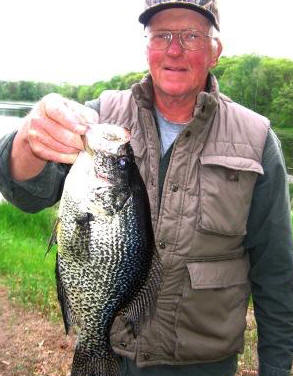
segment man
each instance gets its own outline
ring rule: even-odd
[[[293,311],[292,238],[286,172],[278,140],[270,129],[268,120],[233,102],[219,93],[216,79],[208,72],[216,65],[221,52],[221,41],[213,35],[215,29],[220,29],[216,0],[199,0],[163,1],[147,0],[145,10],[138,19],[145,25],[147,40],[146,52],[151,74],[129,91],[103,93],[100,98],[83,106],[56,95],[50,95],[42,99],[27,117],[18,132],[4,138],[1,142],[1,189],[6,198],[23,210],[34,212],[53,204],[60,199],[65,176],[79,151],[84,148],[80,136],[85,133],[87,123],[115,123],[129,129],[136,160],[148,191],[157,246],[164,266],[164,281],[155,316],[136,339],[130,331],[118,317],[112,328],[112,345],[123,361],[123,375],[159,375],[232,376],[236,372],[237,354],[243,350],[243,336],[246,311],[251,287],[258,328],[259,376],[289,376],[293,347]]]

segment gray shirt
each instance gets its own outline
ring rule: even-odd
[[[156,107],[155,109],[155,114],[157,121],[160,139],[161,151],[161,156],[163,157],[173,143],[176,138],[184,129],[189,123],[177,123],[169,122],[167,119],[166,120]]]

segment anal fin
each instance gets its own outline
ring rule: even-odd
[[[58,299],[61,309],[64,325],[66,334],[68,334],[71,326],[72,326],[72,321],[70,308],[68,299],[62,281],[60,274],[59,267],[59,257],[57,252],[56,259],[56,267],[55,269],[56,277],[57,293]]]
[[[120,311],[122,315],[130,325],[133,331],[134,336],[137,336],[148,314],[151,318],[155,312],[156,304],[160,289],[162,280],[162,265],[158,253],[156,249],[152,252],[154,252],[151,266],[150,271],[145,283],[139,291],[136,296],[125,308]]]

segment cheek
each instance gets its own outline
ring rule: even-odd
[[[156,67],[158,67],[159,66],[161,61],[162,61],[162,52],[158,51],[151,50],[147,49],[146,54],[148,64],[151,71]]]
[[[211,66],[211,62],[210,55],[199,51],[198,52],[196,55],[194,54],[189,57],[189,61],[190,67],[193,72],[202,73],[200,74],[206,73],[210,70]]]

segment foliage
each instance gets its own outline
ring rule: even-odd
[[[281,141],[282,151],[284,155],[287,168],[289,174],[293,176],[293,127],[291,128],[273,128],[276,133],[280,141]]]
[[[280,90],[278,95],[273,99],[272,104],[272,112],[271,116],[273,121],[281,127],[285,127],[289,124],[293,125],[293,80],[288,83],[284,84]]]
[[[118,90],[122,90],[130,88],[132,84],[140,81],[145,74],[145,72],[137,73],[131,72],[123,76],[115,76],[109,81],[99,81],[90,86],[80,86],[77,95],[77,99],[80,103],[84,103],[85,101],[94,99],[99,97],[101,93],[105,90],[115,89]]]
[[[35,102],[45,95],[52,92],[57,92],[64,96],[78,101],[81,103],[98,97],[104,90],[111,89],[115,89],[120,90],[127,89],[136,82],[140,81],[146,72],[131,72],[125,75],[120,75],[114,76],[110,81],[99,81],[91,85],[85,85],[75,86],[68,83],[64,83],[57,85],[47,83],[28,81],[11,82],[9,81],[0,81],[0,100],[6,100]]]
[[[45,95],[51,92],[58,92],[59,88],[57,85],[52,84],[48,83],[44,83],[29,81],[10,82],[8,81],[0,81],[0,100],[26,101],[30,102],[34,102],[38,100]]]
[[[22,212],[18,209],[7,203],[2,203],[0,206],[0,215],[1,219],[0,236],[1,251],[0,256],[0,273],[1,279],[8,285],[10,295],[23,304],[29,307],[36,306],[44,312],[52,314],[56,316],[57,308],[55,281],[55,271],[54,273],[55,259],[54,252],[45,258],[45,253],[52,228],[55,214],[55,210],[51,208],[34,215],[30,215]]]
[[[280,127],[293,127],[293,61],[286,59],[279,59],[254,55],[241,55],[243,56],[226,57],[222,58],[213,72],[217,76],[221,90],[224,93],[235,101],[271,119],[273,125]]]

